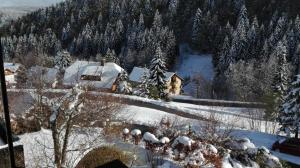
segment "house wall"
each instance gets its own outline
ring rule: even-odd
[[[167,82],[167,92],[174,95],[179,95],[181,91],[182,80],[177,76],[175,74],[171,79],[171,80]]]

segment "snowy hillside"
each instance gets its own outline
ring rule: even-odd
[[[0,16],[2,15],[2,17],[0,17],[0,26],[3,24],[4,24],[10,20],[15,19],[34,11],[38,9],[39,8],[49,6],[60,2],[64,0],[1,0],[0,7]]]
[[[187,44],[181,44],[180,47],[180,52],[179,61],[176,70],[179,75],[184,78],[188,77],[192,77],[195,75],[200,74],[206,80],[212,80],[214,75],[212,60],[212,56],[207,54],[204,55],[195,53],[191,50]]]
[[[1,0],[0,7],[20,7],[24,6],[31,7],[43,7],[48,6],[62,1],[64,0]]]
[[[212,81],[214,76],[214,73],[212,61],[212,55],[204,55],[196,53],[195,53],[191,50],[187,44],[181,44],[180,47],[180,53],[179,60],[176,66],[176,70],[175,70],[180,76],[186,80],[185,82],[187,82],[183,89],[185,94],[192,95],[190,96],[195,96],[196,82],[197,79],[202,78],[201,84],[202,86],[203,81],[208,83]]]

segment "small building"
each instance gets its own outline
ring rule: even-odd
[[[4,67],[5,75],[7,76],[8,75],[12,75],[16,73],[17,71],[21,66],[21,64],[15,63],[4,63]]]
[[[18,63],[4,63],[4,69],[5,77],[7,85],[12,86],[10,85],[15,85],[16,83],[15,76],[20,68],[21,68],[22,65]]]
[[[181,91],[183,80],[181,77],[174,72],[166,72],[165,74],[165,78],[167,86],[167,93],[169,93],[174,95],[178,95],[182,92]],[[132,71],[129,76],[129,80],[134,83],[136,84],[140,83],[143,75],[146,74],[147,74],[148,77],[150,74],[150,73],[149,69],[145,68],[138,67],[134,67]]]
[[[81,61],[77,61],[72,64],[72,65],[67,68],[66,68],[64,76],[63,83],[66,86],[74,86],[78,84],[82,86],[98,89],[102,89],[112,91],[114,92],[116,89],[115,82],[117,78],[122,71],[124,71],[125,70],[118,65],[114,63],[110,62],[104,63],[106,62],[97,62]]]

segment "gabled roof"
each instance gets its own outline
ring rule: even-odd
[[[144,74],[145,73],[146,73],[148,77],[149,75],[150,74],[148,69],[146,68],[134,67],[132,71],[129,76],[129,80],[135,82],[141,82],[142,77]]]
[[[17,63],[6,63],[8,62],[4,63],[4,69],[6,69],[14,73],[20,68],[21,64]]]
[[[132,71],[129,76],[129,80],[135,82],[141,82],[142,77],[144,74],[145,73],[149,76],[150,74],[149,69],[145,68],[138,67],[134,67]],[[175,75],[177,75],[181,80],[183,79],[174,72],[166,72],[165,75],[165,80],[167,81],[171,80],[171,78]]]
[[[110,63],[110,62],[104,64],[104,66],[100,66],[99,62],[78,61],[76,61],[69,67],[65,70],[64,81],[62,82],[66,85],[73,86],[76,84],[85,85],[90,85],[94,87],[101,88],[111,88],[118,76],[123,70],[120,66],[114,63]],[[79,78],[83,75],[87,75],[96,76],[101,75],[101,81],[94,81],[82,80]]]

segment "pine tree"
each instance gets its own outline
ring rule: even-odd
[[[114,50],[112,50],[109,48],[106,53],[105,58],[107,62],[112,62],[118,64],[119,64],[119,59],[118,59],[116,54]]]
[[[137,93],[138,97],[139,96],[148,98],[150,96],[149,85],[149,79],[147,71],[145,70],[142,76],[140,83],[137,87],[138,88]]]
[[[218,75],[224,73],[227,69],[229,65],[233,62],[232,57],[231,59],[229,53],[228,49],[230,46],[229,40],[227,36],[226,36],[223,44],[222,49],[220,53],[219,64],[218,62],[217,73]]]
[[[294,28],[295,32],[294,30],[295,34],[295,39],[298,44],[300,44],[300,19],[298,14],[294,22]]]
[[[292,84],[289,92],[285,98],[279,118],[279,120],[281,127],[281,131],[283,131],[287,133],[289,135],[290,133],[294,133],[295,134],[295,138],[298,138],[298,134],[300,125],[300,74],[296,76],[296,79]]]
[[[162,17],[157,9],[156,11],[153,22],[152,28],[155,32],[159,32],[161,30],[162,26]]]
[[[232,44],[231,47],[230,51],[230,55],[236,62],[240,60],[241,59],[245,59],[246,55],[246,50],[248,46],[247,36],[247,32],[249,28],[249,21],[247,15],[247,10],[245,6],[242,6],[242,7],[240,11],[239,17],[237,21],[237,27],[233,34]]]
[[[154,57],[151,62],[150,69],[150,76],[149,78],[151,82],[151,85],[155,86],[158,92],[160,98],[165,98],[166,83],[165,79],[166,65],[163,58],[163,54],[159,46],[156,50],[156,53]]]
[[[203,23],[202,16],[203,18],[201,9],[198,8],[196,14],[194,18],[192,33],[192,42],[195,48],[196,47],[200,47],[202,38],[204,37],[200,35],[203,33],[202,30]]]
[[[129,82],[128,81],[128,76],[127,72],[123,70],[119,75],[116,81],[117,87],[117,91],[118,93],[127,94],[131,94],[132,92],[132,88]]]
[[[60,51],[62,52],[58,52],[55,57],[54,59],[54,63],[56,67],[57,67],[61,70],[63,70],[68,67],[71,63],[71,57],[69,53],[70,52],[64,51]]]
[[[272,84],[274,94],[277,99],[278,104],[280,104],[283,102],[284,98],[283,96],[284,96],[287,90],[288,80],[288,68],[286,56],[287,54],[287,49],[286,44],[280,41],[277,46],[275,50],[272,55],[272,56],[277,58],[278,64],[277,62],[277,66],[275,69],[275,74],[273,81],[273,86]]]
[[[292,64],[296,66],[296,74],[300,74],[300,44],[298,44],[297,48],[294,54],[292,62],[294,63]]]

